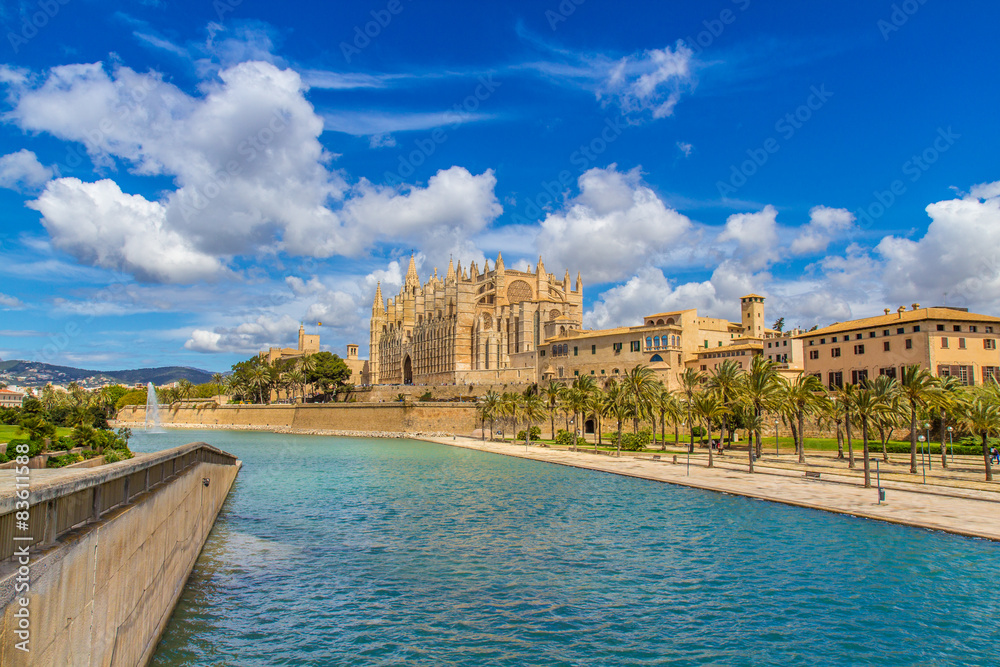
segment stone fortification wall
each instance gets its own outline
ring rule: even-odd
[[[248,427],[298,431],[325,430],[367,432],[443,433],[470,434],[477,428],[473,403],[438,404],[430,403],[408,405],[397,402],[375,403],[281,405],[214,405],[208,402],[160,407],[161,424],[202,425],[216,427]],[[119,423],[142,423],[145,419],[145,406],[127,406],[116,415]]]
[[[442,401],[471,401],[491,391],[501,394],[508,392],[522,393],[533,383],[525,382],[511,382],[507,383],[475,384],[411,385],[380,385],[356,388],[351,394],[352,399],[361,402],[394,402],[400,394],[415,400],[429,392],[433,400]]]
[[[0,579],[0,590],[5,606],[0,647],[0,665],[139,665],[148,662],[165,627],[238,470],[238,466],[199,462],[127,505],[61,538],[53,547],[33,557],[31,564],[30,617],[31,644],[29,654],[15,648],[16,611],[22,608],[9,597],[16,572]]]

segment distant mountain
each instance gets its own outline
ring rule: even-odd
[[[156,385],[166,384],[186,379],[195,384],[210,382],[212,378],[212,373],[196,368],[172,366],[126,370],[100,371],[53,365],[37,362],[17,360],[0,361],[0,380],[10,384],[16,384],[28,386],[43,386],[47,383],[63,384],[74,381],[89,385],[109,383],[119,383],[128,385],[152,382]]]

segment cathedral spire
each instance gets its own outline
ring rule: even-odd
[[[504,271],[505,268],[501,252],[498,252],[498,255],[496,263],[496,270],[499,272]]]
[[[456,275],[453,263],[452,258],[449,258],[449,263],[447,271],[445,280],[449,283],[455,281]]]
[[[545,277],[544,265],[541,254],[538,259],[537,267],[536,268],[536,272],[539,277]]]
[[[415,265],[415,258],[412,252],[407,273],[405,280],[405,287],[408,288],[419,287],[419,277]]]
[[[579,270],[577,275],[576,282],[576,287],[575,291],[578,292],[582,292],[582,279]]]

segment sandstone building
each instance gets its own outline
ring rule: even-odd
[[[945,307],[921,308],[919,304],[912,304],[910,311],[901,306],[896,312],[886,309],[884,315],[839,323],[799,335],[805,352],[804,371],[818,377],[828,387],[840,387],[847,383],[860,384],[881,374],[899,378],[902,367],[917,364],[939,377],[956,376],[965,385],[977,385],[992,379],[1000,380],[1000,351],[996,348],[1000,330],[1000,318],[971,313],[964,309]]]
[[[541,257],[534,272],[506,269],[502,255],[498,255],[494,269],[486,261],[481,271],[474,262],[467,270],[450,262],[444,279],[436,272],[421,285],[412,256],[404,283],[398,295],[384,302],[379,284],[374,298],[370,328],[370,348],[369,371],[371,384],[463,384],[530,383],[536,379],[536,351],[546,340],[581,328],[583,290],[579,274],[573,287],[568,270],[562,280],[547,272]]]

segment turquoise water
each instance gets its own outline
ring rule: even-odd
[[[996,664],[1000,650],[1000,577],[997,544],[712,493],[414,441],[350,439],[218,431],[174,431],[158,435],[136,434],[134,449],[147,452],[200,439],[238,455],[245,463],[153,659],[152,665],[533,665]]]

